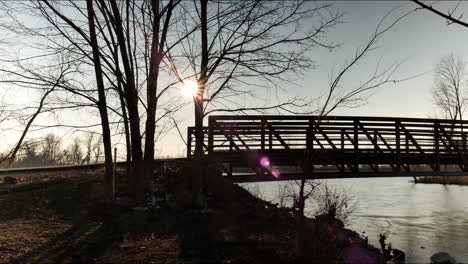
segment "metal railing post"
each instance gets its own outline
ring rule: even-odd
[[[436,121],[434,123],[434,141],[435,147],[434,145],[435,151],[434,149],[435,159],[435,171],[438,172],[440,171],[440,155],[439,136],[440,138],[439,131],[439,123],[440,122]]]
[[[354,172],[359,172],[359,141],[358,143],[359,138],[359,134],[358,127],[359,122],[356,118],[353,122],[353,138],[355,158],[354,159]]]
[[[187,134],[187,151],[186,155],[188,159],[190,157],[192,156],[191,152],[193,151],[191,150],[192,144],[192,135],[193,129],[192,127],[188,127]]]
[[[213,141],[214,133],[214,128],[216,121],[215,117],[211,116],[209,116],[208,129],[208,155],[211,155],[213,151],[214,147],[214,139]]]
[[[395,121],[395,140],[396,148],[397,160],[397,164],[396,168],[397,172],[400,172],[401,170],[401,161],[400,136],[400,121]]]
[[[261,120],[261,150],[264,151],[265,149],[265,120],[263,117]]]
[[[112,183],[112,200],[116,199],[115,198],[115,184],[116,172],[117,156],[117,148],[114,148],[114,158],[113,167],[113,171],[112,176],[113,174]]]

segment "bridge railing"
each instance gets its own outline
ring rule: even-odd
[[[325,117],[309,116],[210,116],[208,126],[204,131],[205,152],[209,154],[220,153],[232,153],[248,151],[279,152],[310,151],[324,151],[331,150],[337,153],[349,153],[355,155],[357,160],[359,155],[372,154],[395,156],[396,161],[391,161],[394,165],[400,167],[402,163],[397,160],[409,155],[420,158],[435,170],[439,168],[441,158],[456,156],[457,164],[466,165],[468,121],[456,121],[444,119],[406,118],[329,116]],[[193,149],[193,128],[189,128],[189,134],[188,155],[191,155]]]
[[[187,151],[186,155],[187,157],[191,157],[195,155],[195,128],[193,127],[188,127],[187,134]],[[208,127],[203,127],[204,141],[204,154],[208,154]]]

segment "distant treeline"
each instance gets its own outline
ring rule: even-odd
[[[30,167],[39,166],[62,165],[74,165],[96,163],[103,162],[102,141],[102,137],[99,135],[92,134],[82,137],[75,137],[71,143],[65,144],[57,135],[50,133],[43,137],[29,140],[23,143],[19,152],[11,167]],[[0,167],[5,167],[7,164],[0,164]]]

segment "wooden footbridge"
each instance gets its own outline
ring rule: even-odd
[[[204,150],[206,155],[223,162],[226,176],[235,176],[238,181],[257,181],[294,178],[304,173],[310,178],[347,177],[401,176],[436,175],[461,175],[468,171],[468,156],[467,145],[468,121],[457,121],[441,119],[337,116],[318,117],[314,116],[209,116],[208,127],[204,127]],[[187,158],[194,155],[194,128],[188,127]]]

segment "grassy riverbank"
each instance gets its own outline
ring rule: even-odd
[[[157,179],[152,183],[153,189],[149,196],[150,203],[143,205],[136,205],[121,192],[119,201],[112,203],[105,202],[100,195],[103,187],[100,181],[102,171],[72,171],[35,175],[11,175],[19,181],[14,185],[1,185],[0,190],[0,262],[27,262],[42,263],[59,262],[120,263],[140,262],[149,263],[204,263],[208,261],[220,263],[300,263],[295,248],[297,228],[294,212],[290,209],[278,207],[255,197],[240,187],[224,180],[215,174],[206,178],[204,194],[205,210],[183,209],[190,183],[178,164],[170,168],[160,169]],[[325,216],[315,219],[307,219],[303,230],[306,247],[304,259],[316,263],[333,263],[356,258],[368,258],[377,263],[383,261],[380,251],[368,245],[355,232],[345,229],[341,221]],[[119,178],[124,177],[121,171]]]
[[[421,177],[417,177],[417,183],[430,184],[447,184],[464,185],[468,185],[468,176],[425,176]]]

